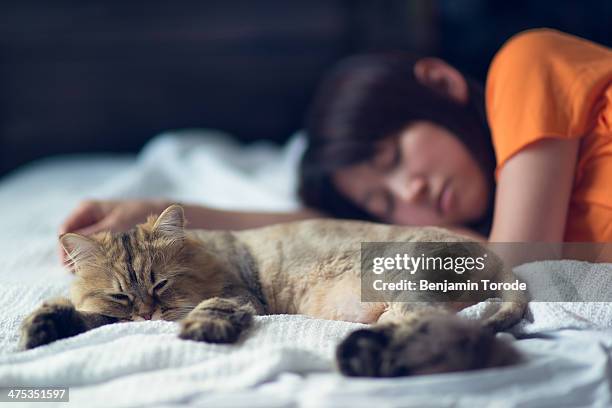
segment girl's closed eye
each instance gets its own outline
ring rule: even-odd
[[[376,190],[378,191],[371,192],[367,192],[363,200],[363,207],[368,209],[372,214],[375,214],[379,217],[384,220],[389,218],[393,211],[394,203],[392,194],[386,190]]]
[[[389,172],[395,169],[400,164],[401,160],[401,151],[395,142],[391,143],[389,142],[382,146],[381,147],[376,154],[372,157],[371,161],[372,167],[379,171],[384,173]]]

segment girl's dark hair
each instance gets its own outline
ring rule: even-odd
[[[362,162],[372,157],[376,150],[377,143],[387,137],[396,135],[412,122],[422,120],[430,121],[442,125],[458,137],[468,149],[481,167],[490,184],[490,194],[487,214],[468,226],[484,234],[489,232],[492,215],[495,158],[484,109],[484,93],[481,85],[468,78],[469,100],[466,104],[458,103],[444,94],[418,82],[413,72],[414,65],[418,58],[402,53],[390,54],[374,54],[351,57],[342,62],[323,80],[309,112],[306,125],[308,146],[300,164],[300,179],[299,194],[304,204],[335,217],[372,220],[376,218],[354,204],[337,191],[332,181],[332,174],[341,168]]]

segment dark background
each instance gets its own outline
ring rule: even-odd
[[[612,0],[577,1],[393,0],[305,0],[145,1],[91,1],[83,0],[21,1],[0,1],[0,175],[26,161],[53,154],[100,151],[134,152],[158,132],[172,128],[201,127],[222,129],[245,141],[263,138],[281,142],[299,128],[313,91],[322,74],[337,60],[352,53],[377,50],[403,50],[440,56],[483,82],[490,59],[509,36],[528,27],[554,27],[610,46],[612,42]]]

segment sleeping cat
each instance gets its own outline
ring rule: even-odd
[[[76,277],[71,288],[71,300],[63,298],[47,301],[23,321],[21,348],[30,349],[110,323],[159,319],[180,322],[180,338],[215,343],[234,343],[251,324],[253,315],[276,314],[305,314],[316,318],[340,320],[373,324],[369,328],[354,331],[337,347],[337,361],[340,372],[353,376],[397,376],[465,370],[505,365],[514,362],[518,355],[509,345],[496,339],[492,332],[511,326],[522,317],[525,300],[501,294],[506,300],[497,313],[482,322],[470,322],[456,317],[450,303],[434,302],[360,302],[360,241],[396,242],[419,241],[467,241],[467,239],[439,228],[405,228],[353,221],[315,220],[296,222],[237,232],[186,229],[182,206],[172,205],[159,215],[125,233],[102,232],[90,237],[71,233],[61,236],[61,242],[71,259]],[[491,277],[505,273],[500,263],[486,273]]]

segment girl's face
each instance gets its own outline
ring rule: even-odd
[[[461,225],[480,218],[487,210],[489,189],[485,175],[464,145],[448,129],[427,121],[414,122],[396,137],[387,138],[380,143],[379,148],[372,159],[340,170],[334,174],[333,181],[339,191],[363,209],[385,222],[401,225]]]

